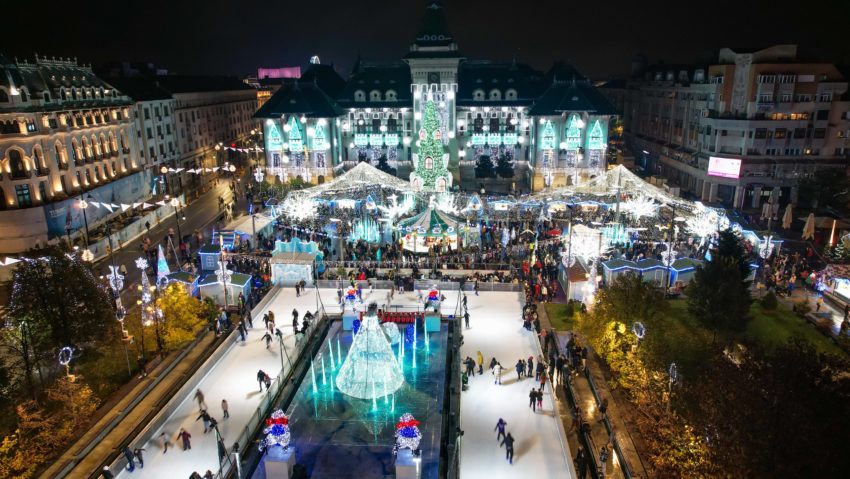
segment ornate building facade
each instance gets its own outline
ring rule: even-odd
[[[357,62],[350,76],[344,80],[330,66],[311,63],[300,80],[283,84],[254,116],[264,121],[267,168],[280,179],[298,176],[314,183],[323,182],[341,170],[366,160],[405,179],[437,177],[425,168],[444,165],[451,176],[439,182],[420,181],[423,188],[440,189],[457,185],[476,190],[480,183],[494,184],[493,180],[476,179],[476,166],[488,157],[493,164],[499,162],[512,165],[515,176],[501,180],[504,191],[538,190],[544,187],[580,182],[606,169],[609,121],[616,115],[614,108],[580,73],[566,65],[556,63],[548,72],[539,72],[522,63],[498,63],[465,58],[448,29],[442,8],[437,2],[427,6],[422,29],[403,59],[393,62]],[[424,121],[432,106],[445,161],[419,157],[428,134]]]

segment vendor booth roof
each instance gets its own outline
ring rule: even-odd
[[[379,187],[391,188],[401,191],[413,191],[409,182],[384,172],[365,162],[360,162],[351,169],[327,182],[307,189],[290,192],[289,197],[308,197],[312,198],[324,195],[330,195],[345,190],[350,190],[354,188]]]
[[[179,271],[166,275],[166,278],[170,281],[178,281],[190,284],[195,282],[198,278],[198,276],[187,272]]]
[[[231,273],[231,278],[229,284],[237,286],[243,286],[249,282],[252,276],[250,275],[239,273]],[[215,274],[208,274],[204,279],[200,281],[199,286],[209,286],[217,284],[220,284]]]
[[[317,253],[297,252],[275,252],[270,262],[272,264],[312,264]]]
[[[632,261],[618,258],[602,262],[603,268],[610,270],[616,270],[624,268],[631,268],[636,269],[637,267],[636,263]]]
[[[569,281],[573,283],[580,282],[589,281],[589,270],[584,264],[581,259],[578,259],[567,270]]]
[[[701,266],[702,262],[696,259],[690,258],[680,258],[673,261],[670,268],[677,271],[681,271],[696,268]]]
[[[656,259],[648,258],[636,262],[636,267],[642,270],[646,270],[654,268],[664,268],[665,264]]]
[[[256,214],[252,224],[252,215],[244,215],[231,222],[226,229],[235,231],[241,234],[253,234],[254,231],[260,231],[274,221],[274,219],[265,214]]]
[[[399,229],[403,229],[404,232],[410,231],[411,232],[416,231],[421,234],[432,235],[441,235],[447,232],[448,228],[454,228],[458,224],[460,220],[438,210],[429,207],[427,210],[415,216],[399,221],[398,225]],[[438,231],[433,230],[437,227],[439,227]]]

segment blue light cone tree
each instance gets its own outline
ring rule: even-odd
[[[352,345],[344,362],[338,373],[336,380],[337,387],[343,394],[362,399],[372,399],[393,393],[403,385],[404,379],[401,369],[376,315],[377,306],[373,303],[369,307],[358,332],[354,337]]]

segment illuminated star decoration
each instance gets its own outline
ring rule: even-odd
[[[396,426],[396,430],[395,435],[396,439],[396,443],[394,447],[394,454],[403,449],[408,449],[415,452],[419,447],[422,436],[418,426],[420,423],[411,413],[406,413],[401,416],[399,421]]]
[[[147,269],[148,265],[148,261],[144,258],[140,257],[135,260],[135,264],[137,268],[143,270]]]
[[[281,409],[276,409],[265,422],[266,425],[263,431],[266,436],[260,443],[259,448],[260,452],[269,447],[276,446],[281,446],[284,450],[288,449],[291,437],[291,433],[289,425],[289,419]]]

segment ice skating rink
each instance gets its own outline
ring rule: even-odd
[[[522,329],[519,293],[482,292],[479,297],[467,292],[471,328],[463,331],[464,343],[461,349],[461,358],[470,357],[476,360],[477,350],[484,355],[484,374],[469,378],[469,389],[461,394],[461,419],[464,432],[461,449],[460,479],[542,478],[553,479],[575,477],[571,458],[556,412],[550,383],[544,391],[543,408],[534,413],[529,407],[529,394],[531,387],[540,388],[534,377],[517,380],[515,365],[519,359],[534,356],[536,365],[539,352],[533,333]],[[496,440],[495,426],[500,417],[507,422],[506,430],[515,438],[513,466],[505,458],[505,450]],[[504,368],[501,385],[494,384],[494,377],[487,368],[492,357],[496,358]]]
[[[495,479],[512,477],[557,478],[574,477],[565,438],[561,438],[550,389],[544,396],[542,413],[533,414],[528,407],[528,394],[534,378],[526,378],[517,383],[514,365],[518,359],[539,355],[532,335],[521,327],[519,297],[517,293],[482,292],[477,298],[473,293],[467,293],[471,328],[463,332],[465,341],[460,357],[475,356],[479,349],[485,357],[485,375],[470,378],[470,389],[462,393],[461,414],[464,432],[461,454],[461,479]],[[198,387],[203,391],[210,415],[216,419],[225,444],[229,449],[248,423],[266,391],[260,392],[255,373],[261,368],[273,378],[281,374],[281,362],[276,339],[266,350],[262,317],[269,309],[275,312],[276,325],[284,334],[287,348],[295,349],[290,312],[296,308],[301,316],[307,311],[316,312],[316,290],[309,290],[297,298],[293,288],[276,289],[265,307],[253,310],[254,328],[250,330],[246,341],[223,346],[229,348],[224,355],[205,375]],[[203,475],[206,470],[218,472],[218,454],[213,431],[204,435],[193,390],[144,447],[145,467],[130,473],[125,470],[116,475],[122,478],[146,478],[189,477],[194,470]],[[513,467],[505,459],[504,449],[497,445],[494,427],[500,416],[508,422],[507,429],[516,439]],[[340,310],[335,289],[322,289],[319,294],[327,312],[337,314]],[[369,301],[376,301],[382,308],[387,302],[387,290],[363,291],[363,303],[354,306],[362,310]],[[486,365],[494,355],[505,368],[501,386],[495,385]],[[395,295],[392,303],[415,310],[419,302],[416,292]],[[448,292],[441,308],[444,314],[453,314],[458,303],[457,292]],[[183,451],[176,436],[181,427],[192,435],[192,450]],[[164,455],[157,438],[164,430],[174,445]],[[221,399],[228,399],[230,418],[223,419],[221,407]]]

